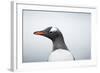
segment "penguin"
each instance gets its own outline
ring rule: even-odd
[[[68,48],[65,43],[64,38],[60,30],[56,27],[49,26],[51,27],[48,27],[45,29],[41,31],[32,32],[34,33],[33,34],[42,36],[46,37],[52,41],[53,45],[53,46],[52,49],[53,47],[51,54],[49,56],[48,61],[74,61],[75,59],[75,58],[72,54]]]

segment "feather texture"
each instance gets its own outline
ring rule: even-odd
[[[71,60],[69,61],[73,60],[73,56],[72,55],[69,51],[63,49],[59,49],[54,51],[50,54],[48,61],[66,61]]]

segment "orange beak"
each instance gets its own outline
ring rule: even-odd
[[[35,32],[32,34],[39,35],[44,35],[45,33],[46,32],[38,31],[36,32]]]

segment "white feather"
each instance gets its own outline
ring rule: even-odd
[[[56,31],[57,31],[57,28],[56,27],[52,27],[50,31],[53,31],[51,32]]]
[[[61,49],[57,49],[59,50],[56,50],[50,54],[48,61],[64,61],[73,60],[73,56],[72,55],[69,51]]]

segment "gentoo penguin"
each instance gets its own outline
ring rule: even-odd
[[[40,35],[48,38],[53,42],[53,50],[50,55],[48,59],[48,61],[62,61],[75,60],[74,56],[73,56],[67,47],[64,41],[63,35],[62,34],[58,28],[56,27],[49,27],[41,31],[37,31],[33,33],[36,35]]]

